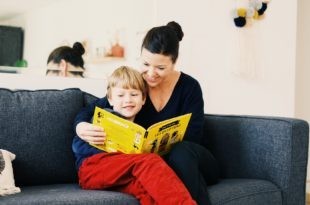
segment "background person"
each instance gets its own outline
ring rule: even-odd
[[[84,61],[82,57],[82,56],[85,52],[85,50],[82,44],[78,42],[75,42],[72,48],[68,46],[62,46],[55,49],[51,52],[48,58],[47,63],[47,68],[46,75],[49,76],[75,77],[83,77],[83,74],[85,70],[84,65]]]

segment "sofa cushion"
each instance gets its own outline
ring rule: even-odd
[[[72,139],[74,135],[73,126],[73,122],[76,115],[83,106],[83,93],[78,89],[52,90],[43,90],[29,91],[21,90],[13,91],[6,89],[0,89],[0,142],[1,148],[9,150],[17,155],[13,165],[15,175],[16,185],[33,185],[57,183],[64,183],[76,181],[76,174],[74,163],[74,157],[71,150]]]
[[[126,205],[139,205],[137,199],[130,195],[118,192],[97,190],[83,190],[76,184],[60,184],[56,185],[35,186],[27,187],[23,187],[22,192],[18,194],[4,197],[0,197],[0,204],[13,205],[19,204],[28,205],[56,204],[77,205]]]
[[[212,204],[213,205],[249,205],[247,204],[256,205],[282,205],[282,199],[281,190],[275,185],[269,181],[256,179],[235,179],[223,179],[218,183],[212,186],[208,187],[208,190]]]

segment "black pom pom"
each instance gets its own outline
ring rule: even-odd
[[[260,9],[257,11],[259,15],[263,15],[267,8],[267,3],[263,2],[262,5],[261,9]]]
[[[236,17],[238,18],[234,18],[234,22],[237,27],[241,27],[245,26],[246,22],[246,18],[244,17]]]

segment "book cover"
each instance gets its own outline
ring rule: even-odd
[[[191,116],[191,113],[179,116],[156,123],[151,126],[147,129],[145,129],[141,126],[131,121],[122,118],[106,110],[96,107],[93,118],[93,124],[103,127],[106,133],[106,139],[103,145],[92,145],[98,148],[107,152],[120,152],[129,154],[130,153],[156,153],[160,155],[167,153],[170,149],[173,144],[177,142],[182,141]]]

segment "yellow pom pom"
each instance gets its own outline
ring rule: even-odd
[[[258,19],[259,17],[259,15],[257,11],[255,9],[253,17],[254,19]]]
[[[242,17],[246,17],[246,12],[247,12],[245,8],[241,8],[237,9],[238,16]]]

